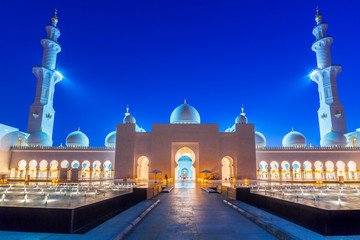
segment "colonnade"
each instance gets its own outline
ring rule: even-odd
[[[47,160],[41,160],[38,165],[37,160],[32,160],[28,161],[24,160],[19,160],[17,168],[10,168],[10,178],[17,178],[21,179],[28,175],[32,180],[36,179],[40,180],[45,179],[58,179],[60,176],[60,169],[67,169],[68,173],[68,180],[72,174],[73,171],[78,171],[78,179],[86,180],[95,179],[104,179],[109,178],[109,179],[114,177],[114,171],[112,167],[112,162],[109,160],[96,160],[91,163],[87,160],[85,160],[80,164],[79,160],[74,160],[70,163],[68,160],[64,160],[59,163],[57,160],[52,160],[49,165]]]
[[[298,161],[282,161],[280,165],[278,161],[271,161],[270,163],[266,161],[262,161],[258,164],[258,168],[257,173],[258,179],[275,180],[322,180],[329,181],[333,180],[338,181],[339,179],[350,180],[360,180],[360,172],[355,161],[349,161],[346,163],[343,161],[329,161],[331,160],[325,162],[325,164],[321,161],[304,161],[302,164]]]

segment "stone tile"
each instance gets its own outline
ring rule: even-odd
[[[198,235],[195,233],[184,233],[180,232],[182,233],[162,233],[158,236],[158,240],[196,240],[198,239]]]
[[[199,233],[198,235],[198,239],[201,240],[238,240],[239,238],[234,234],[230,232],[231,233]]]
[[[170,193],[157,195],[154,199],[161,199],[160,203],[134,230],[129,236],[128,240],[135,234],[139,233],[143,234],[148,233],[158,233],[158,239],[225,239],[240,239],[239,234],[243,236],[248,235],[254,237],[261,236],[269,239],[273,236],[264,230],[224,204],[222,195],[216,194],[209,194],[199,189],[175,189]]]
[[[148,232],[133,232],[125,239],[130,240],[154,240],[158,239],[159,233],[155,232],[150,233]]]

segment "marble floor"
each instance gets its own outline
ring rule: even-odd
[[[257,239],[268,239],[266,240],[276,239],[275,237],[223,203],[224,198],[219,194],[209,194],[199,188],[193,188],[180,185],[184,188],[175,188],[171,193],[162,193],[155,197],[161,200],[158,206],[151,211],[135,228],[126,239],[130,240],[139,239],[173,239],[171,240],[179,239],[183,240],[190,239],[204,239],[208,240],[219,239],[223,240],[232,239],[244,239],[248,240]]]

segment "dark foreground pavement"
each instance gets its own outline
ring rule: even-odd
[[[207,193],[198,188],[175,188],[172,192],[159,194],[155,199],[161,199],[159,205],[152,210],[133,230],[126,239],[131,240],[138,239],[142,240],[163,239],[169,239],[173,240],[178,239],[184,240],[189,239],[204,239],[208,240],[219,239],[223,240],[232,239],[244,239],[248,240],[257,239],[276,239],[275,237],[228,206],[223,203],[224,197],[216,193]]]

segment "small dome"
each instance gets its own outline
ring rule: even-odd
[[[79,130],[74,132],[73,132],[68,135],[66,139],[66,146],[69,147],[88,147],[89,145],[89,140],[87,136],[82,132]]]
[[[306,146],[306,139],[304,135],[299,132],[293,130],[290,132],[284,137],[282,143],[284,148],[285,147],[302,147]]]
[[[140,126],[137,130],[137,132],[146,132],[145,129],[144,129],[141,127]]]
[[[246,115],[244,111],[244,107],[242,105],[241,111],[242,111],[239,116],[235,119],[235,124],[247,124],[248,122],[247,117],[244,115]]]
[[[231,127],[229,127],[224,131],[227,132],[231,132]]]
[[[192,159],[189,157],[185,155],[181,157],[178,159],[178,162],[192,162]]]
[[[238,124],[247,124],[248,121],[246,116],[244,115],[240,115],[235,119],[235,123]]]
[[[125,116],[123,120],[123,123],[126,124],[136,124],[136,120],[129,112],[129,106],[127,106]]]
[[[29,135],[25,133],[19,131],[15,131],[7,134],[2,138],[1,142],[1,146],[7,149],[8,148],[12,146],[27,146],[27,139]]]
[[[128,114],[130,115],[126,115],[123,120],[123,123],[126,124],[135,124],[136,122],[136,120],[132,115]]]
[[[115,147],[116,145],[116,131],[114,131],[110,133],[106,136],[105,141],[105,146],[109,148],[111,147]]]
[[[42,131],[36,131],[38,132],[31,133],[27,140],[27,144],[30,146],[52,146],[52,140],[48,134]]]
[[[170,119],[170,123],[173,124],[200,124],[200,116],[198,112],[195,108],[190,105],[186,103],[186,99],[183,104],[174,109],[174,110],[171,115]]]
[[[347,144],[347,140],[343,133],[337,132],[332,131],[328,133],[321,139],[320,145],[323,146],[327,147],[332,146],[346,146]]]
[[[258,147],[265,147],[266,145],[266,139],[264,135],[262,133],[255,131],[255,145]]]

